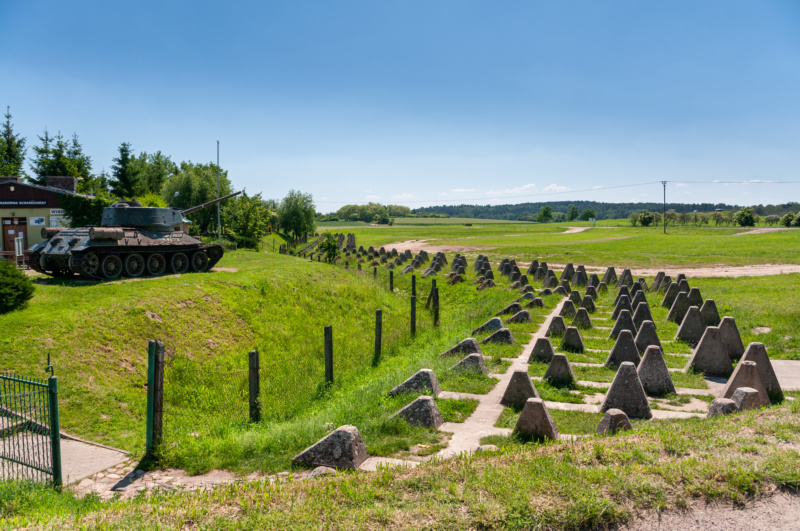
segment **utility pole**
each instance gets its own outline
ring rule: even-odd
[[[217,141],[217,161],[216,165],[217,179],[217,184],[218,200],[220,197],[220,186],[219,163],[219,141]],[[218,242],[221,246],[221,213],[220,215],[221,209],[219,201],[217,204],[217,210],[218,232]]]
[[[663,210],[663,215],[662,219],[664,235],[666,233],[666,187],[667,181],[661,181],[663,188],[663,194],[664,200],[663,198],[664,203]]]

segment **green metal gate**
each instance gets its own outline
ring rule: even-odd
[[[57,378],[52,375],[46,379],[27,378],[8,371],[0,374],[0,479],[19,479],[50,482],[59,487],[62,483]]]

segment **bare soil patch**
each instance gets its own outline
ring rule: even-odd
[[[751,235],[778,232],[796,230],[795,228],[781,227],[777,227],[775,228],[762,228],[754,229],[749,231],[737,233],[734,235]]]
[[[234,273],[238,272],[238,268],[228,267],[214,267],[210,270],[213,272],[229,272]]]
[[[446,252],[460,252],[490,250],[495,248],[493,247],[471,246],[454,244],[442,245],[429,245],[425,243],[431,240],[412,240],[390,243],[382,246],[387,250],[395,248],[399,251],[408,249],[413,253],[417,253],[422,250],[424,250],[429,253]]]

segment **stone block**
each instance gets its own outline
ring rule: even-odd
[[[532,285],[528,284],[522,287],[518,292],[519,293],[534,293],[535,291]]]
[[[511,317],[507,319],[507,323],[526,323],[533,322],[530,313],[526,310],[522,310]]]
[[[706,327],[705,331],[686,366],[686,370],[693,368],[697,371],[709,376],[729,377],[732,372],[731,358],[728,355],[722,340],[719,327]]]
[[[665,293],[669,287],[672,283],[672,279],[669,275],[665,275],[664,279],[661,282],[658,289],[658,293]]]
[[[643,291],[643,288],[640,283],[634,281],[630,288],[630,292],[632,296],[634,296],[639,292]]]
[[[389,396],[395,396],[407,393],[413,393],[428,392],[434,396],[438,396],[442,390],[432,369],[421,369],[409,378],[389,391]]]
[[[628,417],[625,412],[619,409],[613,408],[605,412],[604,416],[598,425],[596,432],[599,435],[612,435],[619,432],[632,429],[632,426]]]
[[[705,325],[708,326],[719,326],[721,321],[714,299],[706,299],[703,303],[700,309],[700,313]]]
[[[631,314],[633,313],[633,308],[632,308],[630,299],[626,295],[622,295],[615,306],[611,316],[612,320],[616,320],[622,310],[627,311]]]
[[[519,281],[515,281],[504,291],[512,291],[520,289],[522,285]]]
[[[546,337],[559,336],[563,336],[566,331],[566,326],[564,321],[561,316],[555,316],[551,318],[551,320],[548,329],[546,333]]]
[[[763,407],[769,407],[770,405],[768,398],[755,389],[747,387],[739,387],[732,396],[731,399],[736,405],[739,411],[743,411],[755,409],[759,409]]]
[[[625,362],[630,362],[637,366],[641,360],[632,333],[628,330],[621,330],[604,364],[606,367],[615,369]]]
[[[369,457],[361,436],[355,426],[345,425],[335,430],[311,446],[302,451],[292,459],[292,463],[308,466],[325,466],[340,469],[357,469]]]
[[[477,288],[477,290],[482,290],[495,287],[495,284],[492,279],[485,279]]]
[[[678,285],[674,282],[669,285],[661,302],[661,306],[667,308],[671,308],[672,304],[674,303],[675,299],[680,291]]]
[[[726,316],[722,318],[719,327],[722,340],[726,350],[731,359],[739,359],[744,353],[744,347],[737,327],[733,317]]]
[[[539,398],[539,395],[527,371],[523,370],[515,370],[504,393],[500,403],[505,406],[523,406],[529,398]]]
[[[679,326],[690,307],[688,299],[688,295],[684,292],[679,292],[668,313],[667,320],[676,322]]]
[[[597,310],[594,301],[594,300],[591,296],[587,294],[582,300],[580,306],[585,309],[589,313],[593,313]]]
[[[558,282],[556,278],[552,276],[548,277],[547,276],[543,282],[543,289],[554,288],[558,287]],[[564,293],[566,294],[565,290]]]
[[[483,355],[475,353],[467,356],[449,368],[452,371],[470,371],[479,372],[484,374],[488,374],[488,371],[485,365]]]
[[[607,283],[606,285],[603,281],[597,287],[597,293],[600,294],[606,294],[608,291]]]
[[[571,279],[572,284],[578,286],[582,287],[588,285],[588,277],[585,271],[576,271],[573,275]]]
[[[687,293],[687,296],[690,290],[689,282],[685,279],[683,279],[678,282],[679,290],[681,292]]]
[[[592,329],[592,323],[588,312],[586,308],[582,307],[577,310],[575,317],[572,322],[572,326],[576,327],[580,329]]]
[[[515,344],[516,342],[511,331],[507,328],[501,328],[493,333],[485,339],[481,341],[481,344]]]
[[[566,295],[568,296],[572,290],[572,288],[569,281],[565,279],[561,281],[558,285],[558,286],[563,288],[565,292]]]
[[[633,321],[638,330],[641,326],[644,321],[653,321],[652,315],[649,309],[649,306],[647,302],[640,302],[632,307],[636,310],[633,313]]]
[[[515,301],[521,304],[527,301],[533,300],[535,297],[533,293],[525,293]]]
[[[697,306],[698,308],[702,307],[703,303],[703,299],[698,288],[694,287],[696,288],[691,288],[688,294],[688,299],[691,306]]]
[[[539,267],[539,265],[538,260],[534,259],[529,266],[526,273],[528,276],[535,275],[536,272]]]
[[[559,285],[558,284],[553,291],[553,293],[563,296],[567,296],[568,292],[567,291],[563,286]]]
[[[633,292],[633,296],[631,300],[631,308],[635,311],[639,304],[643,303],[647,304],[647,300],[643,291],[640,289]]]
[[[649,346],[645,352],[637,368],[637,373],[644,389],[647,394],[657,396],[675,393],[676,391],[670,374],[663,356],[663,352],[661,348],[656,346]]]
[[[587,287],[592,287],[596,288],[600,284],[600,280],[597,274],[592,273],[589,277],[589,279],[587,283]]]
[[[700,310],[697,306],[691,306],[682,321],[675,336],[676,340],[680,339],[692,345],[696,345],[701,339],[706,327],[701,315]]]
[[[553,385],[558,387],[570,385],[578,381],[566,355],[560,353],[556,353],[551,360],[543,378],[548,381]]]
[[[769,405],[769,398],[767,390],[762,380],[756,363],[752,361],[740,361],[737,365],[723,390],[720,395],[723,398],[731,398],[737,389],[743,387],[752,388],[759,392],[760,396],[766,399],[767,405]]]
[[[448,284],[451,285],[462,283],[465,281],[463,277],[459,274],[455,274],[449,279],[447,281]]]
[[[739,411],[737,404],[733,400],[725,398],[716,398],[711,402],[706,418],[710,418],[718,416],[724,416]]]
[[[540,292],[540,295],[544,296],[548,296],[553,294],[553,292],[551,289],[547,288],[546,288]]]
[[[488,332],[492,332],[500,329],[504,327],[503,322],[499,317],[494,317],[489,320],[483,324],[472,331],[472,334],[475,335],[482,333]]]
[[[559,315],[566,319],[570,319],[574,317],[576,313],[576,309],[575,306],[571,300],[566,300],[563,304],[561,309]]]
[[[559,433],[551,416],[543,400],[539,398],[529,398],[526,402],[516,424],[514,431],[519,436],[536,440],[542,440],[546,439],[555,440],[559,439]]]
[[[607,267],[607,269],[602,278],[601,282],[607,285],[614,284],[618,281],[617,275],[613,266]]]
[[[560,345],[561,350],[576,353],[582,353],[584,350],[584,345],[581,337],[578,328],[574,326],[569,326],[566,330]]]
[[[579,292],[576,290],[572,290],[569,295],[569,300],[571,300],[576,308],[580,306],[582,302],[582,299]]]
[[[617,296],[616,294],[615,299],[613,305],[616,306],[623,295],[629,297],[627,298],[631,299],[631,294],[629,288],[626,286],[622,286],[618,291]]]
[[[456,355],[460,355],[462,356],[467,354],[478,353],[483,354],[476,339],[472,338],[465,338],[453,347],[441,354],[441,356]],[[502,329],[502,321],[500,321],[500,326]]]
[[[575,272],[574,268],[572,263],[567,263],[560,277],[561,282],[562,281],[567,280],[571,280],[571,279]]]
[[[609,336],[610,339],[616,339],[622,330],[629,330],[635,337],[637,330],[632,318],[630,311],[622,309],[619,315]]]
[[[776,401],[780,401],[784,398],[783,393],[765,347],[763,343],[753,342],[747,346],[744,354],[739,362],[750,361],[755,362],[762,382],[770,399]]]
[[[619,367],[600,409],[603,412],[616,408],[621,410],[627,414],[629,418],[637,418],[650,419],[652,415],[644,389],[636,371],[635,365],[630,362],[624,362]]]
[[[621,287],[621,286],[625,285],[631,288],[634,282],[630,269],[625,268],[617,283],[617,287]]]
[[[586,288],[585,295],[590,297],[594,300],[597,300],[598,296],[597,290],[595,286],[590,286]]]
[[[542,299],[537,297],[532,300],[526,304],[525,303],[525,308],[541,308],[545,307],[544,303],[543,303]]]
[[[424,395],[419,397],[396,413],[396,416],[403,419],[410,425],[438,429],[444,422],[441,414],[437,406],[433,397]]]
[[[529,355],[528,363],[539,362],[550,362],[555,354],[555,352],[548,337],[540,337],[536,339],[530,357]]]
[[[650,291],[656,291],[659,289],[660,285],[663,280],[665,276],[665,272],[661,271],[659,272],[658,272],[652,283],[650,287]]]

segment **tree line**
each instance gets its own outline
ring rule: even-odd
[[[30,174],[26,171],[27,139],[14,132],[11,112],[8,106],[0,135],[0,176],[18,176],[25,182],[46,186],[48,176],[65,176],[77,178],[77,196],[62,195],[61,203],[73,226],[99,225],[103,209],[122,199],[139,201],[143,206],[187,208],[207,202],[232,192],[233,188],[227,171],[212,163],[176,162],[160,151],[135,153],[130,143],[121,142],[109,174],[104,170],[97,174],[92,172],[92,159],[84,152],[77,133],[66,139],[60,132],[52,136],[46,128],[32,149],[33,155],[28,163]],[[315,231],[315,207],[311,195],[292,190],[282,200],[264,199],[261,194],[249,195],[245,192],[224,202],[221,208],[222,224],[226,234],[241,246],[256,246],[262,237],[272,232],[281,231],[296,239]],[[198,235],[213,233],[217,228],[216,208],[207,208],[188,214],[191,234]]]

